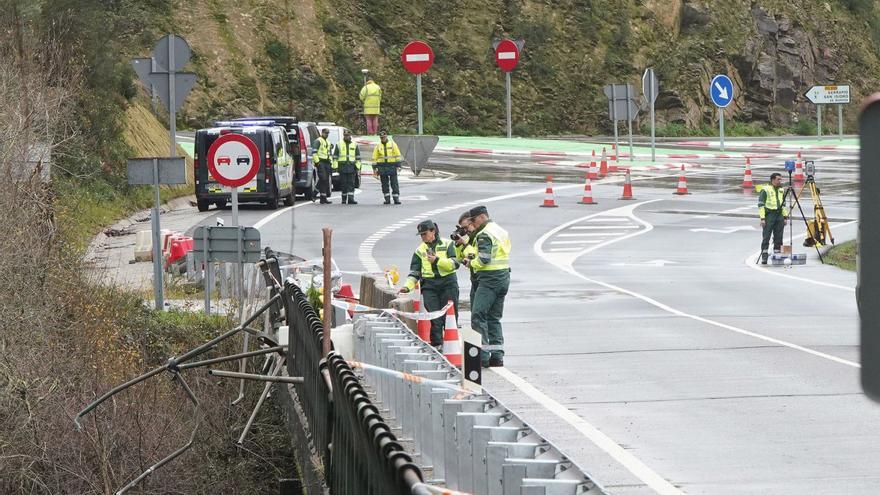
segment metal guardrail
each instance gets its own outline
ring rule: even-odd
[[[430,346],[421,340],[399,320],[387,316],[361,315],[355,319],[358,359],[382,368],[403,372],[422,379],[402,380],[388,373],[365,370],[366,378],[374,387],[387,416],[400,424],[403,437],[413,442],[420,465],[434,474],[431,484],[443,484],[448,488],[483,495],[576,495],[606,493],[586,473],[513,413],[489,394],[476,395],[463,393],[447,387],[438,387],[437,381],[453,384],[461,383],[461,373]]]

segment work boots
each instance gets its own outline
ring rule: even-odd
[[[348,204],[355,205],[359,203],[354,199],[354,193],[349,193],[348,196]]]
[[[320,204],[331,204],[332,202],[325,197],[327,196],[321,196],[320,200]]]
[[[767,265],[769,254],[765,251],[761,253],[761,264],[763,265]]]
[[[394,204],[396,205],[400,205],[401,203],[399,197],[395,196],[394,199]]]
[[[385,195],[384,198],[384,204],[387,205],[391,204],[390,197],[390,195]]]
[[[347,194],[343,193],[341,196],[341,204],[347,204],[348,200]]]

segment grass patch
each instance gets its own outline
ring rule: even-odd
[[[855,271],[857,266],[858,246],[855,239],[835,246],[828,251],[824,258],[827,263],[849,271]]]

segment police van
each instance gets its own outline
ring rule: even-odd
[[[314,200],[317,196],[317,172],[310,158],[312,142],[318,138],[319,132],[313,122],[300,122],[296,116],[253,116],[251,117],[244,117],[215,122],[216,126],[231,125],[250,125],[279,126],[284,127],[290,146],[288,150],[294,161],[294,171],[296,187],[296,194],[301,194],[308,200]]]
[[[208,151],[216,139],[225,134],[234,133],[243,135],[251,139],[256,145],[261,157],[261,165],[255,178],[250,182],[238,188],[238,200],[242,203],[251,202],[264,203],[271,209],[276,209],[281,201],[287,206],[294,205],[295,184],[294,161],[289,151],[290,147],[285,128],[272,125],[252,125],[246,122],[231,123],[211,128],[198,130],[195,135],[194,163],[195,169],[195,189],[198,211],[206,211],[212,203],[219,208],[224,207],[231,198],[231,190],[227,187],[219,184],[211,174],[207,163]]]

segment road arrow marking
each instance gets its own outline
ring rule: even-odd
[[[719,95],[722,99],[726,100],[730,97],[728,97],[727,89],[723,87],[717,82],[716,81],[715,86],[719,93]]]
[[[691,232],[700,232],[717,233],[728,234],[733,233],[739,231],[753,231],[757,230],[754,226],[749,225],[745,226],[739,226],[721,229],[703,228],[690,229]]]

